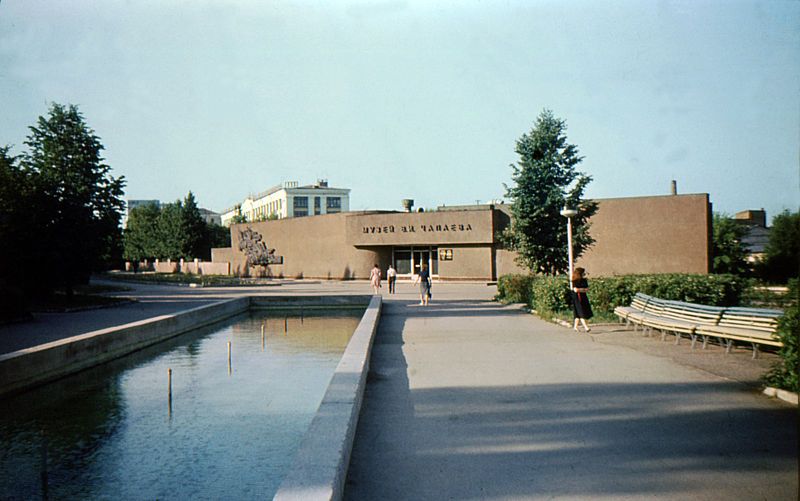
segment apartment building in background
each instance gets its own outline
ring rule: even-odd
[[[221,212],[221,221],[224,226],[229,226],[236,216],[243,216],[247,222],[251,222],[347,212],[349,211],[349,197],[350,189],[329,187],[327,180],[317,180],[315,184],[300,186],[297,181],[286,181],[263,192],[248,196],[243,202]]]

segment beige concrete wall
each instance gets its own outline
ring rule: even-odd
[[[584,267],[592,276],[608,276],[620,274],[663,273],[708,273],[710,268],[710,239],[711,209],[707,194],[696,194],[607,199],[598,200],[599,210],[591,220],[591,234],[597,242],[575,264]]]
[[[177,273],[179,270],[179,263],[170,261],[170,262],[163,261],[159,261],[155,263],[154,262],[153,267],[154,271],[158,273]]]
[[[231,228],[233,249],[214,249],[212,253],[214,262],[231,262],[231,273],[258,276],[319,278],[326,279],[366,279],[374,262],[384,271],[390,263],[392,246],[433,245],[454,250],[454,261],[439,261],[439,274],[442,279],[468,279],[491,280],[505,274],[527,272],[515,263],[516,253],[500,248],[494,241],[495,233],[508,223],[509,217],[502,206],[497,210],[472,210],[419,213],[344,213],[235,225]],[[708,273],[710,260],[710,229],[711,211],[707,194],[623,198],[597,200],[600,209],[591,221],[591,233],[597,241],[575,264],[586,268],[592,276],[640,273]],[[268,247],[284,258],[284,263],[246,270],[246,256],[239,248],[239,231],[248,227],[261,234]]]
[[[504,249],[496,249],[495,253],[496,265],[496,277],[508,274],[521,274],[530,273],[527,269],[520,267],[515,261],[518,253]]]
[[[445,280],[449,279],[472,280],[491,280],[493,263],[491,246],[484,245],[462,246],[452,246],[445,245],[438,247],[441,249],[452,249],[453,253],[453,257],[452,261],[447,261],[439,260],[439,278]]]
[[[212,248],[211,250],[212,262],[225,262],[229,263],[233,261],[234,257],[234,253],[232,248],[228,247],[229,248]]]
[[[449,211],[414,213],[350,214],[347,218],[347,241],[352,245],[372,246],[377,245],[433,245],[493,243],[493,211],[488,210]]]
[[[345,279],[366,279],[375,263],[385,270],[388,266],[391,255],[390,247],[356,247],[346,241],[346,213],[342,213],[232,225],[231,230],[233,254],[232,265],[232,273],[254,276],[262,275],[275,277],[298,278]],[[269,249],[275,249],[275,256],[283,256],[285,263],[271,265],[265,269],[261,267],[246,270],[246,257],[243,251],[239,251],[240,231],[249,228],[260,234]]]
[[[182,263],[180,267],[180,272],[203,275],[226,275],[230,274],[230,264],[227,262],[209,262],[199,261],[197,262],[191,261]]]

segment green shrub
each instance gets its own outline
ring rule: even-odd
[[[667,274],[659,275],[630,275],[589,279],[590,290],[589,295],[595,314],[607,317],[613,315],[614,307],[630,304],[635,293],[640,292],[660,298],[716,306],[730,306],[739,305],[744,292],[750,287],[750,281],[733,275]],[[565,276],[551,277],[538,275],[505,275],[498,280],[498,299],[510,302],[522,302],[541,313],[552,313],[571,310],[567,280]]]
[[[777,334],[783,345],[779,350],[780,359],[765,376],[765,380],[769,385],[798,393],[800,389],[800,383],[798,379],[798,372],[800,368],[800,306],[798,302],[800,299],[797,278],[789,281],[790,296],[795,301],[786,309],[784,314],[779,321]]]
[[[531,295],[531,284],[537,277],[533,275],[525,275],[515,274],[513,275],[504,275],[499,278],[497,284],[498,294],[496,299],[509,303],[524,303],[531,307],[530,301]]]
[[[540,316],[550,316],[555,313],[566,310],[571,308],[569,292],[569,286],[565,276],[552,277],[548,276],[538,276],[533,282],[531,286],[531,298],[530,303]]]

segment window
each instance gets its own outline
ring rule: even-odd
[[[317,215],[321,214],[321,199],[319,196],[315,196],[317,197],[314,197],[314,214]]]
[[[394,254],[395,262],[395,267],[398,274],[411,274],[411,254],[410,250],[404,250],[396,250]]]
[[[293,205],[295,209],[299,208],[303,208],[307,209],[308,207],[308,197],[294,197],[294,205]]]
[[[327,207],[327,209],[341,209],[341,198],[339,197],[327,197],[326,203]]]

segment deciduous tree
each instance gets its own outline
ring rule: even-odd
[[[732,218],[724,214],[715,213],[713,217],[712,245],[713,265],[713,272],[721,274],[728,273],[738,275],[745,275],[749,270],[747,262],[747,250],[742,241],[747,232],[747,228],[742,224],[737,222]]]
[[[121,237],[120,219],[124,204],[123,197],[124,177],[115,178],[110,175],[110,168],[100,154],[104,148],[92,129],[88,127],[76,106],[52,104],[46,117],[40,116],[35,126],[30,126],[30,134],[25,142],[29,149],[22,159],[22,167],[35,181],[35,188],[41,197],[41,204],[34,209],[43,215],[37,227],[32,229],[39,234],[39,244],[48,250],[42,263],[58,285],[63,286],[70,295],[74,285],[87,282],[91,271],[119,253]]]
[[[763,273],[768,280],[784,283],[790,278],[797,277],[800,273],[800,212],[791,212],[787,210],[774,217],[770,230],[769,241],[765,249],[766,256],[763,265]]]

